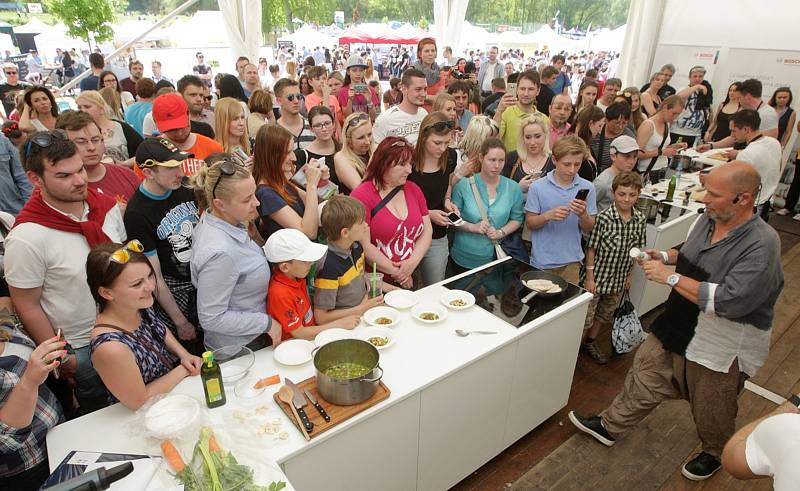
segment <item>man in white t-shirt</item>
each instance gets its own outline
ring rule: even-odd
[[[381,113],[376,120],[373,129],[373,139],[377,145],[385,138],[389,136],[397,136],[406,138],[412,145],[416,145],[419,134],[419,130],[422,119],[429,114],[423,107],[427,93],[427,83],[424,73],[414,68],[410,68],[403,72],[400,85],[400,89],[403,95],[403,99],[401,103]]]
[[[792,491],[797,489],[800,481],[800,442],[800,398],[796,395],[767,415],[742,427],[726,444],[722,456],[724,469],[737,479],[746,480],[762,478],[768,476],[773,478],[773,487],[775,491]]]
[[[756,204],[759,213],[766,222],[770,208],[769,202],[777,187],[781,173],[781,146],[777,139],[764,135],[759,129],[761,121],[758,112],[752,109],[742,109],[731,116],[730,121],[731,134],[737,143],[746,143],[747,147],[738,152],[737,159],[751,163],[760,174],[762,185]]]
[[[22,155],[28,177],[36,190],[18,215],[15,226],[6,238],[5,271],[13,303],[28,334],[38,345],[61,331],[69,344],[69,355],[61,365],[61,378],[75,388],[75,395],[83,411],[90,411],[107,405],[107,392],[92,366],[89,354],[90,332],[96,320],[96,305],[86,281],[86,259],[91,247],[104,242],[121,242],[127,239],[120,210],[114,199],[90,190],[84,164],[75,145],[59,132],[38,132],[29,138]],[[73,404],[70,394],[59,399],[68,411]]]

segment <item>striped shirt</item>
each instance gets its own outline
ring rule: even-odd
[[[646,239],[646,220],[644,215],[638,210],[634,208],[630,219],[625,221],[620,215],[614,204],[597,215],[596,222],[588,239],[587,248],[595,249],[595,266],[594,275],[596,287],[598,294],[610,294],[619,292],[623,290],[628,275],[632,266],[632,260],[629,255],[630,248],[644,248]]]
[[[294,134],[292,130],[287,127],[278,120],[278,123],[284,128],[291,133],[294,138],[295,142],[295,150],[304,149],[310,145],[314,141],[316,137],[311,130],[308,120],[299,115],[298,115],[303,121],[303,127],[299,134]]]
[[[317,272],[315,280],[314,301],[314,307],[326,310],[348,308],[358,305],[366,293],[366,283],[364,277],[364,270],[365,258],[363,249],[359,243],[355,242],[349,251],[341,249],[332,243],[328,244],[329,250],[322,265]]]

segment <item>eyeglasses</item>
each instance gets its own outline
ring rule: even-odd
[[[16,71],[4,71],[5,75],[14,75],[19,73]]]
[[[131,258],[131,252],[142,253],[144,250],[143,244],[138,240],[135,239],[130,241],[124,246],[122,248],[118,249],[111,254],[109,260],[119,264],[127,264]]]
[[[351,128],[356,128],[364,122],[369,121],[369,115],[365,113],[360,113],[358,117],[353,118],[347,125],[344,132]]]
[[[220,174],[212,189],[212,199],[216,199],[216,190],[223,177],[230,177],[235,175],[236,171],[235,164],[229,161],[222,161],[218,166]]]
[[[311,126],[314,129],[327,129],[333,126],[333,123],[330,121],[326,121],[326,122],[315,124]]]
[[[302,94],[298,93],[296,94],[290,94],[286,96],[286,97],[289,102],[293,102],[296,98],[298,101],[302,101],[304,98],[304,96]]]
[[[81,138],[73,140],[73,144],[74,143],[79,146],[84,146],[90,143],[94,146],[98,145],[104,141],[104,138],[100,136],[96,137],[89,139]]]
[[[68,137],[63,130],[54,130],[50,131],[37,133],[27,139],[25,153],[25,159],[29,158],[34,145],[42,149],[45,149],[51,146],[57,140],[68,141]]]
[[[431,129],[438,132],[442,132],[455,129],[455,123],[452,121],[439,121],[423,128],[424,131]]]

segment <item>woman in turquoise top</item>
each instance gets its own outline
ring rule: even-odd
[[[524,220],[523,197],[520,187],[516,182],[501,175],[504,166],[506,154],[503,142],[496,138],[487,138],[481,148],[481,167],[479,173],[468,179],[461,179],[454,188],[452,195],[452,201],[460,211],[464,224],[457,227],[451,253],[454,273],[480,266],[497,258],[493,242],[499,242],[519,228]],[[477,203],[473,191],[473,181],[481,197],[481,207]],[[487,220],[483,220],[481,208],[486,212]]]

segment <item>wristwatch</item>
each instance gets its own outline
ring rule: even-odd
[[[793,394],[787,401],[799,408],[800,408],[800,396],[796,395],[798,394]]]
[[[675,273],[668,275],[666,282],[670,287],[675,287],[681,279],[681,275],[676,273]]]

